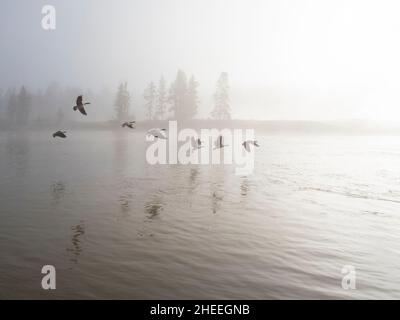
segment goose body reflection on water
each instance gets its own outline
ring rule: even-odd
[[[197,168],[191,168],[190,173],[190,180],[191,184],[194,184],[195,183],[199,173],[199,169]]]
[[[247,195],[249,191],[249,182],[247,178],[244,178],[242,181],[240,188],[241,190],[241,195],[243,196],[247,196]]]
[[[83,221],[81,221],[78,225],[71,227],[72,233],[71,242],[71,246],[67,248],[67,251],[72,253],[73,256],[71,257],[70,261],[75,262],[73,263],[78,263],[78,258],[82,251],[82,246],[81,241],[82,241],[81,237],[85,234],[85,225]]]
[[[217,191],[214,191],[212,194],[212,211],[215,215],[220,208],[221,204],[223,200],[223,196],[219,195]]]
[[[158,199],[156,198],[150,201],[145,204],[145,211],[149,220],[153,220],[157,218],[163,209],[163,205],[161,201]]]
[[[57,203],[64,197],[66,188],[64,183],[61,181],[57,181],[53,183],[51,187],[53,198],[56,204]]]

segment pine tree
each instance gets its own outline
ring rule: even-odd
[[[185,73],[181,70],[179,70],[176,77],[175,81],[171,85],[169,92],[169,101],[171,105],[170,110],[174,113],[174,118],[180,120],[185,118],[185,109],[187,98],[186,100],[187,88],[187,78]]]
[[[40,117],[43,121],[50,122],[54,122],[56,118],[56,111],[55,106],[59,105],[60,101],[60,97],[64,95],[62,87],[56,82],[52,82],[47,88],[44,94],[41,98],[40,112]],[[71,104],[70,99],[71,99],[69,96],[68,105]],[[71,96],[75,98],[78,94],[75,94]]]
[[[199,103],[197,87],[198,89],[198,83],[195,79],[193,75],[192,75],[189,81],[188,88],[186,96],[186,101],[185,118],[193,118],[197,113],[198,105]]]
[[[17,97],[14,91],[9,94],[9,96],[7,108],[7,117],[9,124],[15,124],[16,122],[17,105],[18,105],[17,101]]]
[[[227,120],[231,119],[229,100],[229,93],[228,74],[224,71],[220,76],[217,83],[217,87],[216,91],[214,95],[215,105],[214,109],[211,114],[212,118],[220,120]]]
[[[155,119],[160,120],[164,119],[166,111],[167,97],[166,87],[166,83],[163,77],[161,77],[159,81],[156,97],[156,104]]]
[[[156,104],[156,87],[153,82],[150,82],[146,89],[144,91],[143,98],[144,96],[145,103],[144,107],[146,108],[146,117],[149,121],[150,120],[154,119],[155,108]]]
[[[115,108],[114,108],[116,115],[117,120],[121,121],[126,119],[127,118],[129,114],[130,102],[130,96],[129,92],[127,88],[127,82],[123,83],[122,82],[119,86],[114,105]]]
[[[22,86],[22,87],[17,98],[17,102],[16,121],[17,125],[25,125],[28,123],[31,110],[31,97],[30,95],[24,86]]]

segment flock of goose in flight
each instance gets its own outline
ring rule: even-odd
[[[90,102],[83,102],[83,96],[79,95],[76,100],[76,105],[72,107],[74,111],[79,110],[80,113],[87,116],[87,113],[84,106],[90,104]],[[147,131],[147,136],[152,136],[159,139],[167,139],[166,134],[166,129],[153,128]],[[252,145],[259,148],[259,143],[255,140],[247,140],[242,143],[242,145],[247,152],[251,152],[250,147]],[[224,139],[221,134],[214,143],[214,150],[223,148],[229,146],[224,143]],[[194,150],[199,149],[203,147],[202,142],[199,138],[195,139],[193,136],[191,139],[191,144]],[[66,131],[59,130],[52,135],[52,137],[67,138]],[[135,129],[135,121],[126,121],[121,126],[125,128]]]

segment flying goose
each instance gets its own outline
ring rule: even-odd
[[[229,146],[224,144],[224,140],[222,135],[220,135],[214,143],[214,151],[215,149],[224,148],[222,147]]]
[[[87,105],[91,103],[89,102],[83,103],[82,99],[83,101],[82,95],[81,95],[77,97],[76,102],[76,106],[73,107],[73,109],[74,111],[79,110],[83,115],[87,115],[86,111],[85,110],[84,105]]]
[[[193,150],[202,148],[203,147],[202,144],[201,140],[199,138],[195,139],[194,137],[191,137],[191,143]]]
[[[255,140],[248,140],[242,143],[242,144],[246,151],[249,152],[250,152],[250,146],[251,144],[257,147],[259,147],[258,142]]]
[[[130,121],[128,122],[124,122],[122,125],[123,129],[125,127],[129,127],[130,129],[134,129],[135,127],[134,128],[135,121]]]
[[[66,135],[66,131],[58,131],[52,134],[53,138],[58,137],[62,138],[66,138],[67,137]]]
[[[154,136],[155,138],[166,139],[166,129],[153,128],[153,129],[148,130],[147,135],[150,136]]]

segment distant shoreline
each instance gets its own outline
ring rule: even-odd
[[[232,129],[254,129],[256,133],[283,134],[339,134],[362,135],[378,134],[389,135],[400,135],[400,126],[396,126],[392,124],[365,122],[357,120],[341,121],[309,121],[275,120],[233,120],[225,121],[195,119],[193,120],[178,121],[178,128],[191,128],[196,130],[216,128],[221,129],[225,128]],[[0,131],[8,131],[13,130],[23,131],[28,130],[39,131],[56,130],[60,129],[69,130],[129,130],[121,128],[121,124],[117,121],[81,122],[80,121],[56,124],[42,123],[32,123],[24,128],[8,128],[5,122],[0,122]],[[145,131],[152,127],[168,128],[168,120],[163,120],[157,121],[137,121],[135,130],[140,131]]]

